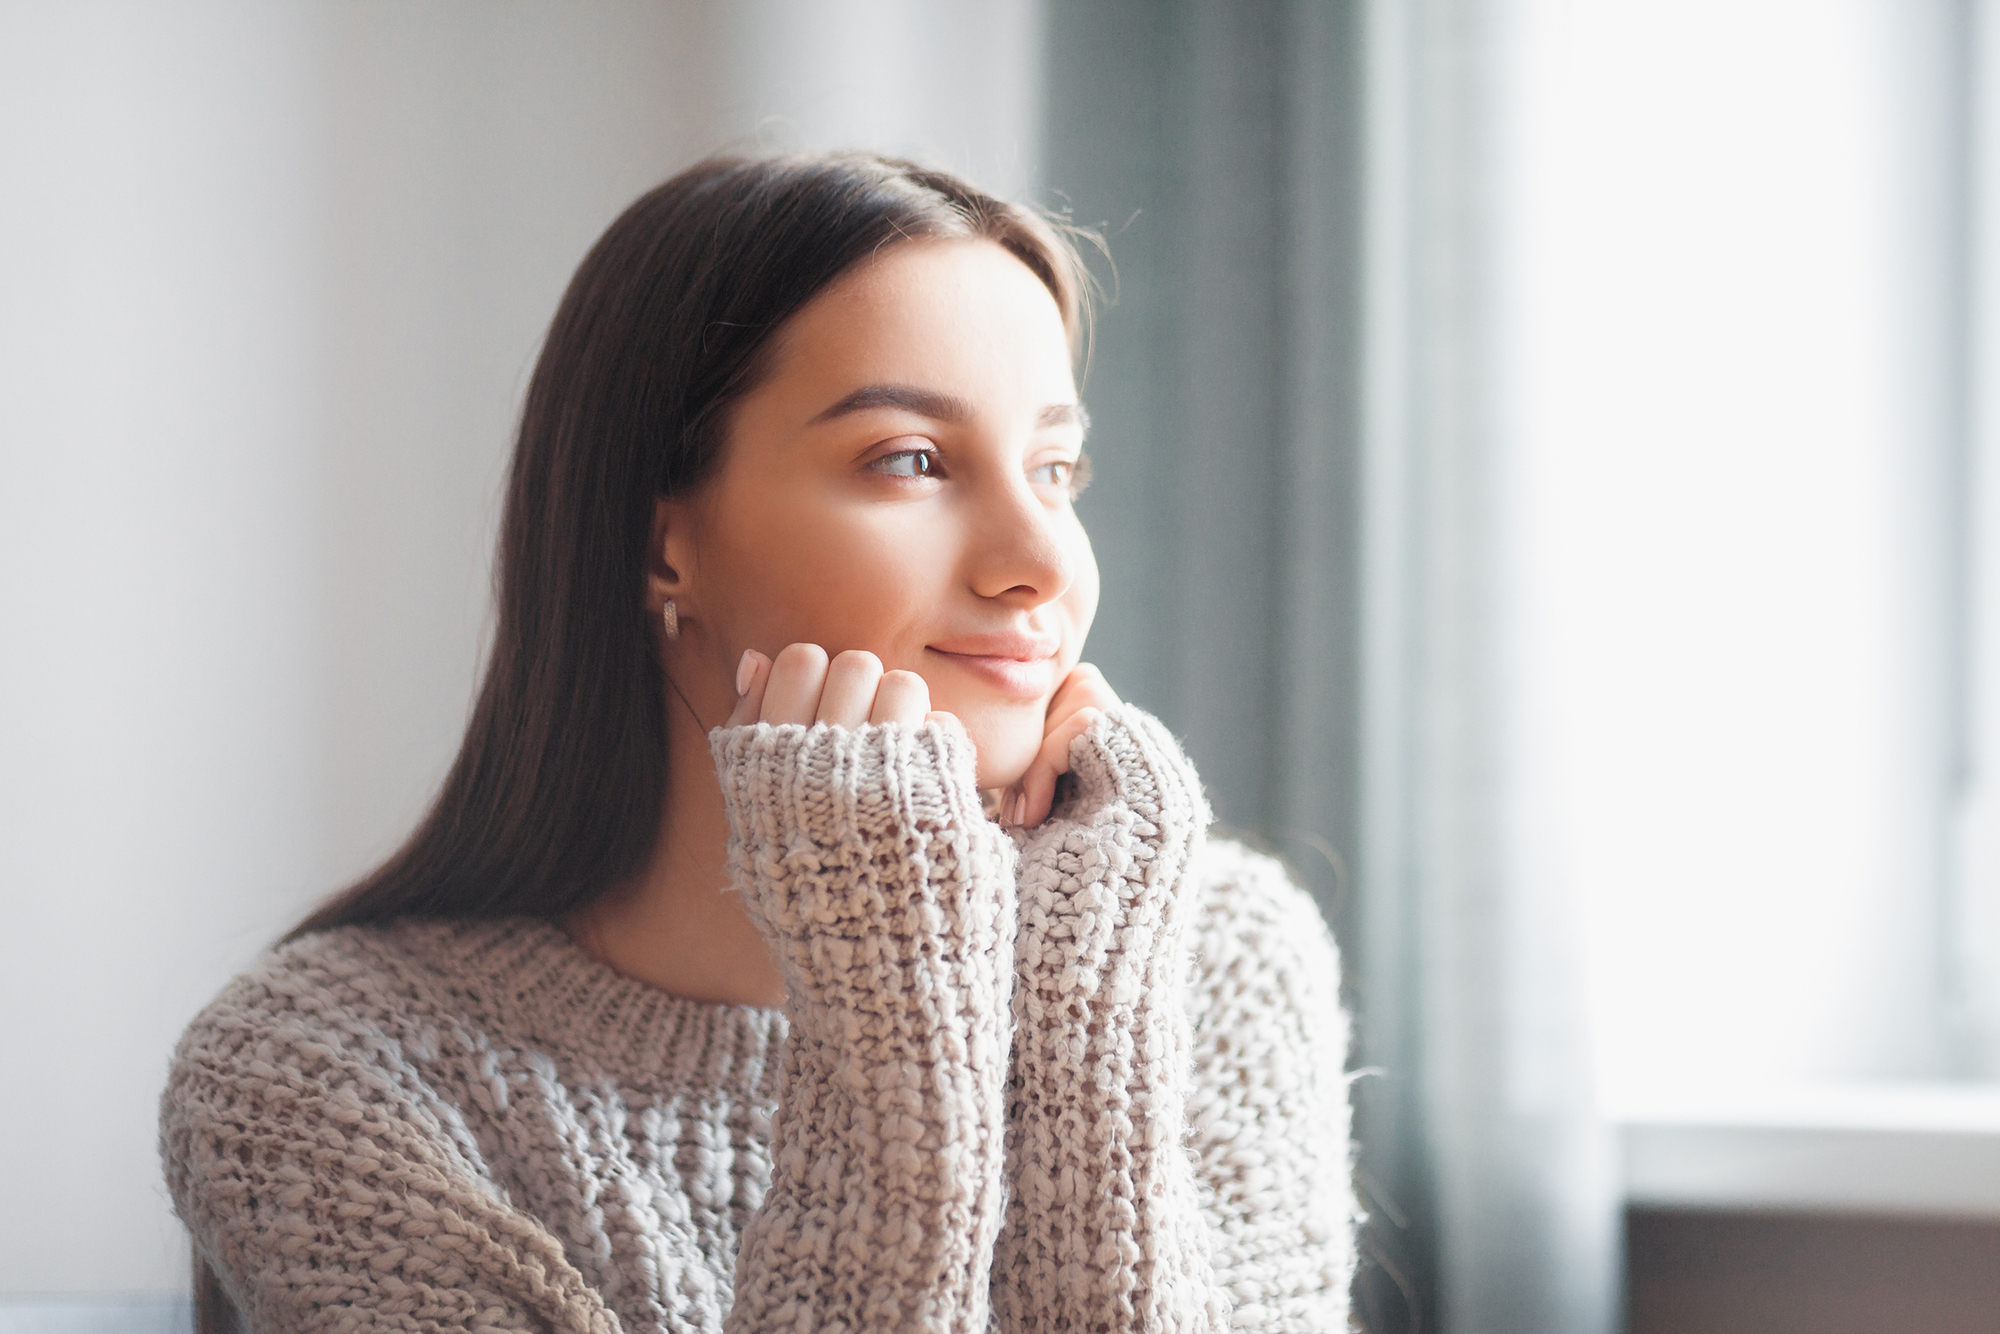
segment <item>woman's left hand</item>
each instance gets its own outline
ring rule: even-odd
[[[1054,694],[1046,714],[1044,739],[1039,752],[1020,781],[1003,795],[1000,810],[1001,822],[1029,827],[1041,824],[1052,810],[1058,776],[1068,771],[1070,744],[1096,722],[1102,711],[1121,702],[1096,667],[1082,662],[1072,669]]]

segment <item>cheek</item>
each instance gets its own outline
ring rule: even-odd
[[[933,563],[923,559],[924,545],[909,526],[868,520],[824,503],[773,506],[758,515],[756,524],[737,524],[724,556],[732,621],[743,646],[773,654],[792,642],[817,643],[832,653],[859,647],[877,653],[890,666],[914,666],[909,638],[925,607],[936,605],[939,592]]]
[[[1073,645],[1066,645],[1075,655],[1072,662],[1081,657],[1084,644],[1098,608],[1100,595],[1100,577],[1093,549],[1080,524],[1075,531],[1075,578],[1062,600],[1074,633]]]

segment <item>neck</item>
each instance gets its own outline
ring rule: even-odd
[[[678,996],[706,1002],[773,1007],[783,1006],[785,995],[779,967],[729,886],[727,818],[705,733],[679,701],[670,696],[669,767],[666,801],[656,845],[643,872],[569,915],[564,924],[581,947],[624,975]]]

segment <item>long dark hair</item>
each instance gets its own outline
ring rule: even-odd
[[[615,221],[582,262],[556,313],[527,392],[508,484],[496,570],[497,627],[486,673],[458,755],[434,803],[406,843],[369,876],[334,896],[287,935],[402,917],[559,916],[640,870],[657,836],[667,780],[665,689],[641,592],[655,498],[697,488],[712,472],[723,449],[727,407],[758,381],[772,335],[786,319],[854,264],[906,238],[986,238],[1006,248],[1038,276],[1055,298],[1075,349],[1087,311],[1088,280],[1067,227],[936,171],[867,153],[705,161],[646,194]]]

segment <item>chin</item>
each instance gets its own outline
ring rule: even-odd
[[[974,744],[977,755],[977,786],[982,789],[1004,789],[1016,783],[1026,772],[1038,753],[1042,742],[1042,712],[1038,707],[1029,719],[1007,715],[1013,711],[983,711],[958,715]]]

